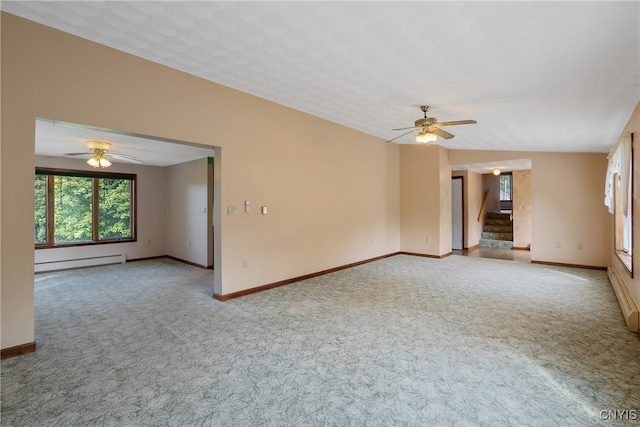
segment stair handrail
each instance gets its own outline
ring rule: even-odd
[[[484,194],[478,217],[478,222],[481,220],[482,214],[484,211],[485,207],[489,192],[489,189],[487,189]]]

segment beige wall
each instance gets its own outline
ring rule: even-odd
[[[529,248],[531,241],[531,232],[532,228],[531,217],[531,170],[517,170],[512,172],[513,206],[513,235],[514,247],[520,249]]]
[[[401,145],[400,153],[400,250],[406,252],[436,256],[451,252],[451,172],[448,160],[448,150],[439,146],[413,145]]]
[[[466,213],[465,236],[465,247],[472,248],[479,245],[479,243],[483,229],[483,215],[478,221],[478,217],[482,203],[483,194],[482,175],[468,170],[465,180],[465,193]]]
[[[500,211],[500,189],[499,176],[491,174],[482,174],[483,193],[488,190],[489,190],[486,201],[484,212],[496,212]]]
[[[438,145],[430,148],[437,151],[439,160],[438,164],[439,168],[439,176],[438,189],[440,197],[439,210],[439,248],[438,255],[450,254],[452,250],[452,196],[451,167],[449,161],[449,150]]]
[[[607,162],[605,153],[558,153],[452,150],[449,155],[451,164],[455,165],[530,158],[532,162],[531,173],[531,260],[538,261],[602,267],[609,265],[612,240],[612,221],[603,202],[604,177],[606,172]],[[583,244],[582,251],[577,248],[578,242]]]
[[[209,179],[208,160],[204,158],[167,167],[167,255],[205,267],[209,265],[208,257],[209,253],[210,223],[208,207]]]
[[[638,270],[638,259],[640,259],[640,240],[638,232],[640,231],[640,209],[638,205],[640,186],[640,104],[639,103],[622,133],[630,132],[634,134],[634,154],[633,159],[635,171],[633,185],[633,273],[633,279],[615,254],[614,249],[613,242],[608,246],[609,260],[610,264],[615,268],[624,282],[631,295],[634,300],[636,307],[640,307],[640,270]]]
[[[399,251],[399,149],[397,145],[264,100],[42,26],[2,12],[2,108],[1,206],[1,348],[6,348],[34,341],[33,281],[33,217],[26,213],[33,212],[34,120],[39,117],[176,140],[216,146],[216,222],[215,279],[211,292],[226,294]],[[246,215],[222,215],[228,205],[240,205],[249,199],[256,208]],[[260,129],[260,138],[247,138],[247,131]],[[269,215],[260,215],[258,206],[269,206]]]

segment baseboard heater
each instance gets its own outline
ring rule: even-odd
[[[86,267],[105,265],[123,263],[127,262],[125,254],[115,254],[113,255],[107,255],[91,257],[87,257],[55,261],[37,262],[34,264],[36,273],[41,272],[61,270]]]
[[[640,332],[640,316],[639,311],[632,298],[624,282],[621,280],[617,271],[613,266],[609,266],[607,270],[610,282],[614,290],[627,325],[629,330],[636,333]]]

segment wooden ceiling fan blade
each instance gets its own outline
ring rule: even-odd
[[[459,121],[455,121],[439,122],[434,124],[434,126],[447,126],[456,125],[469,124],[473,124],[478,123],[474,120],[461,120]]]
[[[430,132],[439,136],[445,139],[450,139],[454,137],[454,135],[436,127],[434,127],[430,129]]]
[[[404,136],[413,132],[413,130],[410,131],[398,136],[398,137],[385,141],[388,143],[393,141]]]

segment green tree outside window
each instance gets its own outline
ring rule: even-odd
[[[36,175],[35,178],[34,205],[34,224],[35,228],[34,232],[36,245],[45,244],[47,243],[47,227],[48,223],[47,218],[47,177],[44,175]]]
[[[127,237],[131,236],[131,181],[119,179],[100,179],[99,184],[99,240]]]
[[[135,240],[134,229],[134,213],[135,175],[65,171],[38,169],[36,173],[34,191],[35,221],[34,240],[37,247],[52,247],[62,245],[89,244],[123,240],[128,241]],[[49,222],[53,223],[53,233],[50,237]]]
[[[82,177],[55,176],[54,179],[54,202],[55,206],[54,211],[54,243],[66,243],[88,241],[92,241],[92,178]]]

